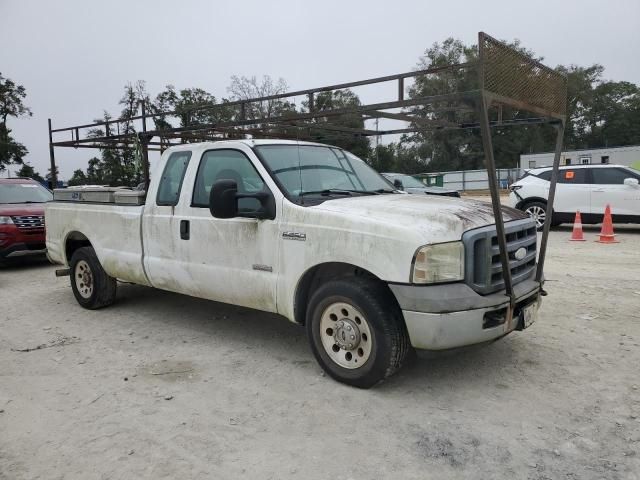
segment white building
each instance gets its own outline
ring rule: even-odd
[[[561,155],[560,165],[565,165],[588,164],[613,164],[629,166],[640,170],[640,145],[633,146],[565,151]],[[553,165],[554,152],[547,153],[527,154],[520,155],[520,169],[527,169]]]

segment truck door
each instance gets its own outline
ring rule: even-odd
[[[186,173],[192,157],[192,152],[187,150],[171,152],[164,165],[159,164],[162,174],[158,183],[153,182],[148,194],[143,217],[143,226],[142,239],[144,255],[143,266],[150,283],[155,287],[167,290],[177,291],[181,281],[182,266],[176,258],[175,253],[180,246],[179,241],[180,217],[175,213],[180,203],[186,201],[181,198],[185,196],[182,192]],[[188,186],[183,190],[189,190]]]
[[[640,178],[640,175],[637,175],[625,169],[613,167],[607,167],[603,168],[592,168],[593,183],[591,193],[591,212],[602,216],[608,203],[611,207],[613,215],[640,215],[640,191],[637,187],[623,184],[626,178]]]
[[[170,290],[203,298],[270,311],[276,311],[276,299],[278,240],[278,220],[261,220],[241,217],[229,219],[219,219],[212,216],[209,209],[209,193],[214,182],[221,179],[231,179],[236,181],[239,193],[258,192],[269,188],[248,156],[254,154],[237,149],[216,148],[204,151],[198,163],[191,166],[185,181],[186,188],[175,211],[175,222],[172,229],[173,264],[172,278],[163,278]],[[259,201],[251,198],[239,199],[239,210],[245,212],[256,211],[260,206]]]

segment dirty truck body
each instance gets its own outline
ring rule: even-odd
[[[495,340],[517,329],[524,329],[534,320],[540,301],[541,285],[536,280],[536,223],[517,210],[502,208],[514,294],[513,309],[505,292],[492,205],[482,202],[446,197],[408,195],[394,190],[360,159],[340,149],[312,143],[281,140],[236,140],[181,145],[165,151],[156,167],[145,198],[130,191],[124,201],[96,201],[87,193],[76,193],[46,205],[47,250],[51,261],[68,266],[75,297],[86,308],[99,308],[115,301],[116,279],[202,298],[277,313],[294,322],[306,325],[313,353],[325,370],[337,380],[368,388],[397,370],[410,348],[440,350]]]

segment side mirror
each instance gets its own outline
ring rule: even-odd
[[[274,219],[276,210],[275,205],[275,201],[270,192],[261,191],[259,192],[239,194],[237,191],[237,181],[226,179],[222,179],[215,182],[211,189],[209,199],[209,207],[212,217],[226,219],[230,218],[243,217],[263,219]],[[259,201],[261,206],[258,210],[247,212],[241,212],[238,208],[238,200],[244,198],[253,198]]]
[[[215,182],[211,189],[209,199],[209,208],[213,217],[226,219],[227,218],[234,218],[238,216],[237,203],[237,183],[233,180],[222,179]]]
[[[634,178],[625,178],[624,181],[624,185],[638,188],[640,183],[638,179]]]
[[[394,187],[399,190],[403,190],[403,184],[401,180],[396,178],[393,182]]]

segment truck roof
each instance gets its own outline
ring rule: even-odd
[[[230,146],[243,144],[251,147],[263,145],[296,145],[319,146],[328,147],[329,145],[320,143],[294,140],[280,139],[235,139],[231,140],[224,140],[208,142],[201,142],[185,144],[170,147],[167,151],[172,151],[185,149],[204,148],[215,146]]]
[[[32,183],[36,183],[40,183],[30,178],[20,177],[14,177],[12,178],[0,178],[0,184],[17,184]]]

